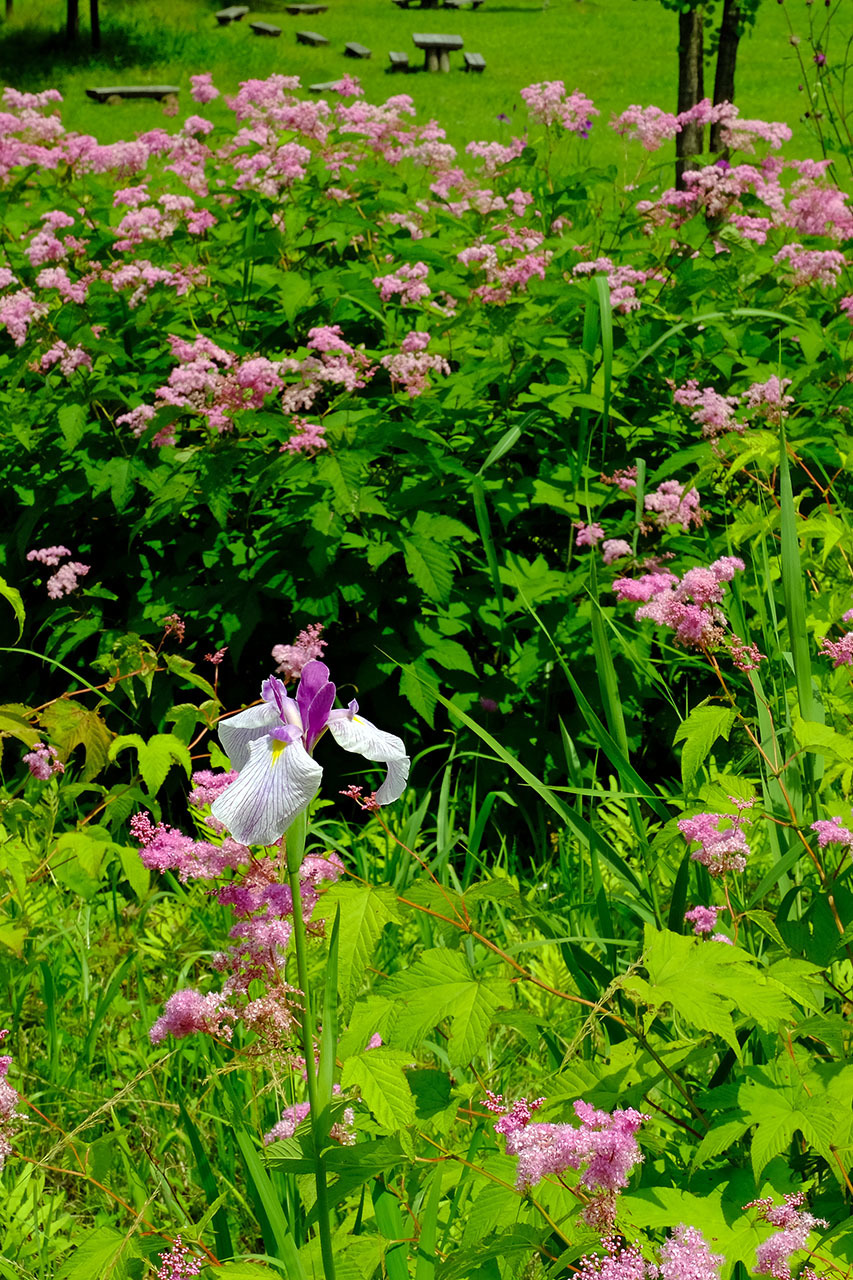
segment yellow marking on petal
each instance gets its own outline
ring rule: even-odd
[[[288,744],[279,739],[272,739],[272,762],[273,766],[277,762],[278,758],[285,749]]]

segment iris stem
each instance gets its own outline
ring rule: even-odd
[[[315,1058],[315,1025],[311,1004],[307,957],[307,935],[303,916],[300,878],[299,873],[304,854],[308,823],[308,812],[303,812],[291,823],[286,835],[287,874],[292,896],[293,914],[293,939],[297,967],[298,983],[303,995],[303,1007],[301,1021],[307,1087],[314,1151],[319,1234],[325,1280],[335,1280],[335,1271],[327,1190],[326,1172],[322,1152],[328,1137],[323,1131],[324,1112],[319,1103]]]

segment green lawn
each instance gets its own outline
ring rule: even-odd
[[[212,18],[220,0],[170,0],[168,6],[148,0],[103,0],[104,54],[96,61],[89,55],[85,18],[78,57],[71,59],[51,35],[62,26],[64,7],[60,0],[17,0],[16,12],[6,25],[0,60],[5,81],[23,88],[58,86],[66,97],[65,122],[110,141],[165,122],[160,106],[151,102],[98,107],[85,99],[84,86],[117,79],[126,82],[172,82],[187,88],[190,74],[212,70],[218,85],[229,92],[244,78],[282,72],[299,74],[305,83],[336,78],[348,69],[360,76],[371,100],[404,90],[414,97],[421,117],[437,116],[458,145],[473,137],[496,138],[508,129],[496,119],[501,114],[525,119],[518,89],[535,80],[559,78],[587,92],[600,108],[602,121],[631,103],[654,103],[672,110],[675,99],[677,17],[652,0],[545,0],[487,0],[478,11],[402,11],[389,0],[330,0],[328,13],[308,18],[293,18],[267,0],[242,23],[220,29]],[[804,96],[797,91],[799,72],[788,41],[783,8],[765,0],[754,32],[744,40],[736,96],[743,115],[786,120],[796,130],[792,150],[799,155],[817,153],[806,126],[798,122]],[[454,56],[450,75],[388,75],[388,50],[407,50],[416,66],[422,61],[410,38],[418,30],[455,32],[463,36],[466,49],[484,54],[488,68],[481,77],[463,74],[461,53]],[[597,161],[616,159],[623,144],[601,124],[593,133]],[[310,49],[296,44],[294,31],[303,27],[319,31],[331,40],[328,48]],[[281,39],[256,38],[247,25],[255,17],[282,26]],[[372,61],[358,62],[343,58],[343,46],[353,39],[373,49]]]

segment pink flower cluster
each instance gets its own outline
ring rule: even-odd
[[[80,562],[69,561],[47,579],[46,586],[48,596],[52,599],[58,599],[76,590],[79,584],[78,579],[90,573],[90,567]],[[67,548],[58,546],[29,551],[26,559],[52,566],[59,564],[61,559],[72,554]]]
[[[690,379],[683,385],[674,389],[673,398],[676,404],[691,411],[690,417],[702,428],[703,437],[713,439],[728,432],[744,433],[747,423],[735,417],[737,409],[742,406],[746,416],[753,414],[777,426],[794,400],[785,391],[792,381],[773,375],[765,382],[752,384],[740,395],[722,395],[710,387],[700,387],[695,379]]]
[[[818,847],[822,849],[832,845],[839,845],[848,849],[853,847],[853,831],[843,826],[841,819],[837,816],[830,819],[818,820],[811,824],[811,830],[815,831],[818,837]]]
[[[793,1255],[807,1249],[809,1234],[818,1227],[828,1227],[828,1222],[801,1208],[805,1201],[804,1193],[787,1193],[781,1205],[774,1205],[771,1197],[762,1198],[748,1203],[744,1208],[758,1208],[763,1221],[778,1229],[757,1247],[755,1273],[770,1275],[776,1280],[791,1280],[791,1259]]]
[[[135,436],[141,435],[147,428],[157,410],[170,406],[185,409],[203,416],[210,427],[222,433],[234,428],[234,415],[243,410],[260,409],[270,395],[282,390],[284,383],[281,377],[282,365],[259,356],[250,356],[241,360],[198,333],[191,343],[175,335],[168,335],[172,353],[178,362],[165,385],[158,388],[154,405],[143,405],[117,417],[116,422],[130,427]],[[152,447],[175,443],[175,425],[170,423],[152,437]]]
[[[298,1125],[307,1119],[311,1112],[310,1102],[292,1104],[281,1112],[281,1118],[263,1138],[265,1145],[292,1137]],[[330,1137],[342,1145],[353,1145],[356,1141],[356,1133],[354,1128],[355,1116],[352,1107],[346,1107],[341,1116],[331,1127]],[[342,1087],[336,1083],[333,1087],[333,1094],[340,1095]]]
[[[718,914],[724,909],[710,906],[697,906],[686,912],[684,917],[685,921],[694,925],[693,931],[695,935],[702,937],[711,934],[711,941],[723,943],[729,945],[733,945],[732,941],[726,934],[715,932]]]
[[[159,1267],[156,1280],[189,1280],[200,1272],[203,1264],[201,1260],[190,1255],[187,1247],[182,1244],[182,1239],[179,1234],[175,1239],[172,1249],[166,1254],[161,1254]]]
[[[495,228],[505,235],[495,243],[489,243],[482,237],[473,245],[457,253],[458,262],[484,272],[486,282],[473,290],[471,295],[491,304],[502,304],[507,302],[515,291],[524,291],[533,277],[545,280],[546,270],[552,256],[551,251],[540,249],[545,236],[541,232],[529,229],[521,231],[509,224]]]
[[[45,781],[55,774],[65,773],[65,766],[59,758],[58,751],[54,746],[36,742],[33,747],[32,751],[23,756],[23,761],[27,766],[31,775],[37,779]]]
[[[720,1269],[725,1261],[723,1255],[713,1255],[702,1234],[697,1228],[679,1224],[659,1250],[659,1266],[646,1261],[637,1245],[626,1245],[611,1233],[603,1237],[604,1255],[595,1254],[583,1257],[577,1270],[578,1280],[719,1280]]]
[[[573,267],[573,276],[601,273],[607,276],[610,293],[610,301],[613,309],[623,314],[627,314],[639,308],[641,304],[636,292],[637,287],[651,280],[663,281],[664,277],[660,272],[654,269],[642,270],[626,265],[618,266],[608,257],[602,256],[594,260],[582,262]]]
[[[827,637],[822,638],[819,650],[819,655],[831,658],[835,669],[842,665],[853,666],[853,631],[847,631],[839,640],[834,641]]]
[[[450,366],[444,357],[436,353],[428,353],[426,349],[430,341],[430,333],[423,331],[412,331],[403,339],[400,352],[382,357],[380,363],[388,371],[393,383],[405,391],[411,399],[423,394],[430,386],[429,376],[431,372],[446,376],[450,374]]]
[[[681,579],[669,571],[652,571],[636,579],[622,578],[614,580],[613,589],[619,600],[641,604],[636,613],[637,619],[648,619],[674,630],[676,642],[685,646],[707,650],[724,643],[726,618],[719,606],[724,598],[724,583],[731,581],[735,572],[745,569],[744,562],[736,557],[722,557],[707,567],[697,567],[686,572]]]
[[[611,126],[617,133],[639,141],[647,151],[655,151],[690,124],[705,126],[711,124],[721,124],[721,141],[724,148],[752,153],[755,149],[755,141],[765,141],[775,150],[792,137],[791,129],[784,123],[740,119],[738,108],[728,102],[713,104],[706,98],[690,109],[675,116],[652,106],[644,108],[634,104],[611,121]]]
[[[718,877],[733,871],[740,872],[744,870],[750,851],[743,829],[746,819],[745,811],[752,807],[755,801],[743,801],[733,797],[728,797],[737,810],[733,816],[714,813],[700,813],[689,819],[682,819],[677,824],[680,832],[688,843],[699,842],[700,848],[692,853],[692,858],[705,866],[712,877]],[[720,830],[720,822],[730,823],[727,827]]]
[[[311,623],[298,634],[292,645],[274,645],[271,656],[277,664],[276,674],[281,676],[285,683],[297,678],[306,664],[313,659],[321,659],[328,642],[321,637],[325,626],[320,623]]]
[[[653,528],[663,529],[674,525],[681,526],[686,532],[692,526],[700,527],[704,520],[705,514],[702,508],[698,492],[675,480],[666,480],[661,483],[656,490],[644,496],[644,510],[651,515]]]
[[[11,1055],[0,1055],[0,1170],[2,1170],[8,1157],[12,1152],[12,1139],[17,1130],[20,1120],[18,1109],[19,1093],[9,1085],[7,1077],[12,1061]],[[8,1029],[1,1029],[0,1034],[0,1043],[9,1035]]]
[[[560,1175],[569,1170],[582,1170],[580,1183],[592,1196],[583,1216],[589,1224],[604,1228],[614,1220],[618,1192],[627,1185],[630,1172],[643,1159],[635,1135],[641,1124],[650,1117],[633,1109],[617,1109],[611,1114],[594,1108],[580,1099],[574,1102],[574,1109],[581,1126],[531,1122],[532,1113],[545,1101],[541,1098],[529,1104],[524,1098],[508,1106],[501,1096],[489,1093],[485,1104],[490,1111],[501,1116],[493,1127],[506,1138],[506,1153],[518,1156],[517,1186],[521,1189],[536,1185],[546,1175]]]
[[[563,81],[557,80],[535,83],[522,89],[520,93],[533,119],[546,125],[556,124],[584,139],[588,138],[593,122],[592,117],[600,114],[590,99],[578,90],[568,95]]]
[[[816,284],[823,288],[834,287],[846,265],[845,255],[837,250],[806,249],[801,244],[788,244],[774,255],[774,262],[785,267],[789,274],[789,282],[796,287],[800,287]]]
[[[191,76],[191,97],[198,103],[204,105],[219,97],[219,90],[213,85],[211,72]]]
[[[589,546],[593,546],[604,537],[604,530],[601,525],[595,523],[587,524],[583,522],[574,522],[573,527],[577,530],[575,541],[577,547]]]
[[[279,857],[254,857],[249,849],[226,836],[218,843],[193,839],[162,823],[153,824],[146,813],[138,813],[130,821],[130,831],[139,844],[142,864],[153,871],[175,870],[183,883],[195,879],[215,880],[228,871],[241,871],[214,890],[217,902],[232,909],[236,920],[229,933],[232,945],[214,957],[213,968],[227,975],[220,992],[203,995],[190,987],[172,995],[148,1034],[155,1045],[170,1035],[177,1039],[199,1032],[229,1039],[238,1020],[257,1035],[260,1047],[281,1049],[292,1036],[298,1020],[293,990],[285,980],[285,957],[292,933],[293,899],[289,885],[282,883]],[[304,918],[309,921],[317,901],[319,882],[337,879],[344,867],[334,852],[327,858],[308,855],[300,868],[301,893]],[[234,780],[234,774],[205,770],[194,774],[190,802],[196,810],[206,808]],[[213,831],[222,836],[222,827],[208,814],[198,816]]]
[[[42,372],[46,372],[58,364],[63,377],[69,378],[76,370],[83,368],[91,370],[92,366],[91,356],[81,346],[69,347],[63,340],[58,340],[42,356],[37,366]]]
[[[413,264],[403,264],[390,274],[373,278],[373,284],[379,289],[382,301],[387,302],[398,294],[402,305],[415,305],[430,295],[431,291],[426,281],[429,271],[428,265],[420,261]]]

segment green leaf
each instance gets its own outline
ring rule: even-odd
[[[692,1157],[692,1164],[695,1169],[721,1154],[728,1152],[731,1147],[744,1136],[750,1127],[749,1122],[744,1120],[728,1120],[714,1125],[703,1137]]]
[[[116,846],[116,853],[120,863],[122,871],[130,886],[140,901],[146,897],[150,886],[150,871],[142,864],[138,849],[122,846]]]
[[[85,433],[87,422],[87,414],[84,406],[76,403],[65,403],[60,406],[57,415],[60,429],[69,450],[76,448]]]
[[[689,790],[700,768],[718,737],[722,737],[727,740],[736,716],[735,710],[706,702],[694,707],[675,733],[674,743],[685,742],[681,758],[682,779],[685,790]]]
[[[795,1009],[777,986],[767,981],[751,958],[738,948],[701,941],[691,935],[685,936],[665,930],[658,931],[646,926],[644,960],[650,981],[630,977],[622,985],[652,1007],[659,1008],[667,1004],[688,1023],[725,1040],[740,1057],[740,1049],[734,1030],[733,1013],[738,1012],[773,1030],[784,1020],[794,1020]]]
[[[411,1053],[380,1047],[347,1059],[343,1064],[341,1082],[343,1088],[357,1087],[377,1121],[389,1133],[415,1123],[415,1103],[403,1069],[411,1065]]]
[[[209,681],[195,671],[193,663],[181,655],[164,653],[160,655],[168,670],[185,682],[204,691],[211,698],[216,699],[217,695]]]
[[[0,736],[12,736],[24,743],[27,747],[32,748],[41,735],[21,713],[30,709],[14,704],[0,706]]]
[[[432,727],[434,723],[435,708],[438,700],[437,689],[438,682],[434,672],[427,662],[421,658],[414,663],[401,667],[400,692],[408,701],[416,712]]]
[[[119,1260],[128,1242],[125,1234],[104,1225],[85,1233],[83,1237],[78,1237],[77,1246],[73,1254],[56,1273],[56,1280],[91,1280],[96,1276],[101,1280],[105,1280],[114,1273],[114,1264]]]
[[[398,997],[402,1007],[392,1031],[392,1041],[406,1048],[414,1048],[426,1034],[447,1017],[451,1025],[447,1050],[451,1065],[467,1065],[484,1046],[496,1009],[512,1002],[512,988],[508,981],[496,978],[476,979],[462,955],[443,948],[426,950],[414,964],[392,976],[381,988],[383,994]]]
[[[25,618],[25,610],[22,597],[20,593],[17,589],[12,587],[0,576],[0,596],[2,596],[8,601],[12,608],[18,625],[18,640],[22,635]]]
[[[853,762],[853,745],[847,737],[837,732],[827,725],[813,721],[805,720],[797,714],[793,721],[792,728],[794,736],[801,747],[808,752],[819,756],[824,754],[847,763]]]
[[[162,786],[171,767],[176,763],[184,767],[188,779],[192,771],[192,762],[187,745],[174,734],[156,734],[146,743],[138,733],[118,736],[109,747],[109,759],[114,760],[121,751],[130,746],[137,751],[139,771],[150,796],[155,796]]]
[[[83,781],[91,781],[107,764],[109,746],[113,736],[98,714],[73,699],[62,697],[40,713],[39,721],[58,750],[61,758],[65,764],[76,746],[82,745],[85,753],[85,763],[82,774]]]
[[[430,646],[425,652],[425,656],[433,661],[446,670],[453,671],[463,671],[472,675],[476,674],[474,666],[470,657],[463,645],[451,639],[444,638],[439,642]]]
[[[361,987],[366,969],[372,958],[376,944],[385,926],[392,922],[401,922],[395,894],[388,887],[363,885],[344,880],[332,886],[322,897],[322,916],[327,919],[337,907],[340,911],[340,928],[338,962],[338,986],[341,1002],[340,1014],[342,1022],[347,1021]]]
[[[412,534],[402,539],[403,551],[409,573],[416,584],[429,599],[439,603],[445,603],[449,598],[452,585],[455,562],[453,554],[441,544],[418,534]]]

